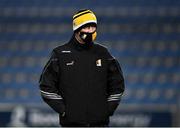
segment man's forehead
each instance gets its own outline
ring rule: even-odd
[[[82,26],[82,28],[91,27],[96,27],[96,24],[94,23],[89,23],[87,24]]]

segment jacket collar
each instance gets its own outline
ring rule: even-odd
[[[71,44],[71,46],[72,46],[76,49],[80,51],[84,50],[88,50],[92,47],[94,43],[92,42],[83,44],[79,43],[77,39],[76,40],[75,35],[74,33],[71,39],[70,38],[69,44]]]

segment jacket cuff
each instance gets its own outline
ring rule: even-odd
[[[119,101],[109,101],[108,104],[108,110],[109,116],[112,116],[117,108],[118,104],[119,106]]]
[[[42,99],[55,111],[61,115],[64,111],[65,113],[65,106],[63,100],[57,99],[50,99],[52,100],[44,98]]]

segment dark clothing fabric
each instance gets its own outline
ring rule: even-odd
[[[87,124],[89,123],[69,123],[69,122],[66,124],[61,124],[62,127],[108,127],[108,122],[102,122]]]
[[[95,126],[104,125],[106,126],[109,122],[109,116],[113,115],[120,101],[121,96],[124,91],[124,80],[121,69],[117,60],[113,58],[105,47],[95,43],[90,43],[85,45],[78,43],[74,35],[71,40],[67,43],[54,49],[52,53],[51,57],[44,68],[40,80],[40,89],[42,97],[47,104],[60,114],[60,124],[63,126],[73,125],[77,124],[77,125],[81,124],[84,126]],[[66,115],[63,117],[61,116],[64,111]]]

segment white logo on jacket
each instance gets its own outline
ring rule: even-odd
[[[64,53],[71,53],[71,51],[67,50],[65,50],[60,52]]]
[[[65,64],[68,66],[73,65],[74,65],[74,61],[72,61]]]
[[[101,59],[97,59],[99,60],[96,60],[96,66],[102,66]]]

